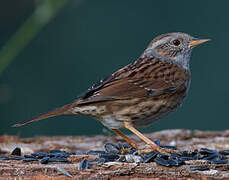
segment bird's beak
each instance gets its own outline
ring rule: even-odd
[[[191,47],[189,48],[194,47],[200,44],[204,43],[208,41],[210,41],[210,39],[194,39],[189,42],[189,47]]]

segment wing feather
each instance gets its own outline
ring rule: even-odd
[[[183,68],[177,65],[170,62],[164,61],[160,61],[154,58],[149,59],[140,59],[134,63],[128,65],[112,74],[98,84],[91,87],[77,102],[78,105],[106,101],[114,100],[127,99],[138,97],[151,96],[158,96],[164,94],[170,93],[177,90],[181,85],[184,85],[189,77],[189,73]]]

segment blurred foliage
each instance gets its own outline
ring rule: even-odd
[[[0,50],[0,76],[2,73],[6,68],[14,59],[30,42],[39,33],[43,27],[49,23],[51,19],[55,17],[61,8],[65,7],[63,6],[70,0],[38,0],[34,1],[36,2],[34,13],[29,17],[28,18],[15,33],[6,43]]]

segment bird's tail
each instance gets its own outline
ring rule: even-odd
[[[61,107],[47,113],[42,114],[32,119],[16,124],[15,124],[11,127],[19,127],[30,123],[44,119],[51,117],[57,116],[60,115],[67,114],[68,111],[72,105],[73,104],[68,104],[66,105]]]

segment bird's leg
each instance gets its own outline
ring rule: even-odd
[[[117,129],[112,129],[112,131],[113,131],[118,135],[122,137],[126,142],[136,149],[137,149],[137,145],[134,141],[130,139],[124,134],[119,130]]]
[[[150,145],[151,146],[153,150],[159,151],[159,149],[161,149],[158,145],[153,142],[148,138],[146,137],[140,132],[131,125],[131,123],[127,122],[125,122],[123,123],[125,128],[126,128],[135,134],[146,143]]]
[[[136,129],[134,128],[132,124],[128,122],[125,122],[123,123],[125,128],[126,128],[135,134],[146,143],[150,145],[152,149],[151,150],[151,151],[149,149],[145,149],[145,152],[144,149],[139,151],[139,153],[147,153],[154,151],[155,151],[165,154],[169,155],[171,153],[177,153],[179,154],[180,152],[176,150],[168,149],[166,149],[162,148],[149,139]]]

